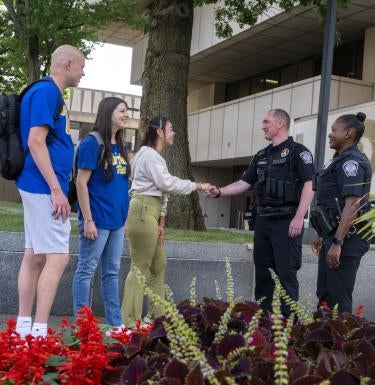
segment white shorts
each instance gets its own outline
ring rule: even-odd
[[[47,194],[30,193],[19,189],[22,200],[24,211],[25,248],[33,250],[34,254],[69,254],[69,241],[71,226],[69,218],[63,223],[61,216],[56,220],[52,215],[52,205],[51,196]]]

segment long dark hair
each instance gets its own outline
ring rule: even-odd
[[[337,120],[338,121],[342,124],[343,124],[345,129],[353,128],[355,131],[355,135],[354,139],[355,143],[358,143],[364,132],[365,128],[364,122],[366,119],[366,114],[362,112],[358,112],[356,115],[352,114],[348,114],[340,116]]]
[[[167,123],[170,121],[168,118],[161,116],[156,116],[149,120],[146,118],[142,118],[142,130],[144,133],[144,138],[142,142],[142,146],[149,146],[155,148],[158,137],[157,133],[157,129],[160,128],[165,132],[165,128]]]
[[[107,181],[113,178],[113,168],[112,166],[113,162],[111,141],[112,131],[112,114],[119,104],[125,104],[126,108],[129,108],[126,102],[120,98],[116,97],[106,97],[99,103],[97,116],[93,127],[93,131],[98,131],[103,139],[104,145],[104,155],[102,161],[102,166],[105,171],[105,180]],[[116,134],[115,139],[122,157],[126,160],[127,168],[126,177],[130,176],[130,164],[124,137],[124,130],[119,130]]]

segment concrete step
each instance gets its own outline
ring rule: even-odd
[[[190,297],[190,284],[194,276],[197,280],[196,288],[198,302],[205,296],[214,298],[216,294],[214,280],[218,281],[224,299],[226,294],[226,278],[225,257],[230,257],[235,286],[235,296],[241,296],[245,299],[253,300],[254,268],[252,260],[252,251],[245,245],[209,243],[177,242],[167,241],[166,245],[167,253],[167,266],[166,283],[171,287],[176,303]],[[24,244],[23,234],[0,232],[0,314],[16,314],[18,309],[17,280]],[[373,247],[363,258],[358,272],[354,295],[354,309],[359,304],[364,304],[364,314],[367,318],[375,320],[375,303],[373,296],[375,285],[375,251]],[[52,311],[52,315],[72,315],[72,301],[71,286],[76,265],[78,246],[78,237],[74,235],[71,239],[71,260],[63,276]],[[306,302],[309,295],[316,302],[315,296],[318,258],[312,255],[310,246],[303,246],[303,263],[298,275],[300,286],[300,297],[302,302]],[[93,308],[95,315],[103,316],[103,308],[100,291],[100,272],[97,272],[94,282]],[[126,276],[129,270],[130,264],[126,244],[122,256],[119,284],[121,297]]]

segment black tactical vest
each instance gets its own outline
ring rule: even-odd
[[[299,179],[293,164],[294,148],[294,141],[289,146],[289,152],[286,156],[279,159],[273,159],[271,151],[272,144],[260,151],[257,155],[257,161],[256,165],[258,181],[253,185],[258,198],[258,202],[259,206],[264,207],[269,206],[273,207],[286,206],[297,207],[299,203],[302,188],[302,184]]]
[[[326,214],[338,216],[345,205],[344,199],[342,196],[336,173],[337,167],[341,167],[346,158],[350,158],[355,159],[362,163],[369,163],[367,157],[356,149],[350,149],[335,157],[329,166],[315,174],[313,180],[313,190],[317,192],[317,205],[321,207]],[[362,196],[365,196],[364,201],[368,201],[368,194],[370,190],[370,183],[368,183],[363,185],[363,192]],[[370,182],[371,180],[371,167],[367,167],[366,170],[365,181]]]

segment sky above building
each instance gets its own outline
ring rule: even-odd
[[[98,44],[91,53],[89,58],[86,62],[85,69],[85,75],[80,82],[79,87],[109,91],[129,94],[140,95],[142,94],[142,86],[130,85],[130,75],[131,67],[132,49],[128,47],[124,47],[110,44]]]

